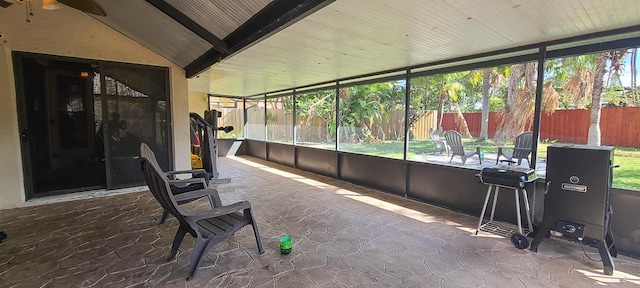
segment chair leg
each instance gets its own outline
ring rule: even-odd
[[[197,238],[192,254],[191,259],[188,277],[187,276],[187,280],[191,279],[195,274],[196,271],[203,259],[204,252],[207,250],[210,239],[207,239]]]
[[[170,255],[167,261],[170,261],[174,259],[177,253],[179,247],[185,236],[187,232],[187,230],[182,228],[182,226],[180,226],[177,231],[175,236],[173,242]]]
[[[169,215],[169,214],[168,210],[164,209],[163,210],[163,211],[159,224],[164,224],[167,219]]]
[[[250,209],[245,209],[244,213],[248,213],[248,216],[250,219],[256,240],[258,250],[260,255],[264,254],[264,250],[262,246],[261,239],[259,235],[258,228],[256,223],[253,217]]]
[[[448,163],[452,163],[452,160],[455,155],[452,155],[450,159],[450,162]]]

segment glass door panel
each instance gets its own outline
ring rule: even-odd
[[[26,196],[31,198],[57,194],[105,188],[105,164],[97,155],[96,139],[94,128],[94,106],[92,102],[92,75],[95,66],[88,62],[74,60],[54,59],[44,56],[27,55],[19,53],[15,55],[17,69],[16,75],[18,91],[19,114]]]
[[[104,140],[105,156],[107,171],[107,187],[110,189],[144,184],[143,176],[140,170],[139,149],[141,142],[148,144],[154,151],[162,168],[166,169],[170,168],[168,121],[167,101],[168,95],[168,69],[146,66],[105,63],[101,65],[103,89],[101,94],[102,116],[101,133]]]

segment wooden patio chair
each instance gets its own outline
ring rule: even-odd
[[[446,140],[447,145],[449,145],[452,155],[450,160],[450,164],[452,161],[454,156],[460,156],[463,164],[465,164],[467,159],[475,155],[478,155],[479,162],[482,164],[481,154],[479,146],[475,147],[476,149],[473,151],[469,151],[465,150],[462,141],[462,136],[459,132],[452,130],[448,130],[450,131],[446,131],[444,135]]]
[[[207,188],[209,183],[205,169],[193,169],[195,170],[162,171],[162,173],[168,180],[172,193],[175,195],[191,191]],[[160,166],[152,149],[145,143],[141,143],[140,148],[141,157],[150,161],[157,167],[161,167]],[[159,223],[163,224],[168,217],[169,213],[167,210],[164,210]],[[192,174],[193,178],[181,179],[176,179],[176,175],[180,174]],[[177,203],[181,205],[185,203]]]
[[[502,156],[508,161],[513,161],[513,159],[517,159],[517,164],[520,166],[523,159],[526,159],[530,166],[531,161],[529,156],[532,152],[533,137],[533,133],[530,131],[518,135],[515,139],[513,148],[503,147],[498,147],[496,162],[498,164],[500,156]],[[510,149],[513,151],[505,151],[505,149]]]
[[[433,128],[429,128],[429,134],[431,139],[435,145],[436,147],[434,151],[434,155],[436,151],[437,153],[438,151],[441,155],[443,151],[447,153],[448,156],[449,154],[449,147],[445,141],[440,139],[440,137],[437,130]]]
[[[174,239],[168,261],[174,259],[185,235],[188,233],[197,239],[192,252],[187,280],[192,279],[201,263],[208,249],[232,236],[246,225],[252,225],[258,249],[260,256],[264,253],[257,226],[251,212],[251,205],[247,200],[228,205],[222,205],[216,189],[202,189],[173,196],[171,192],[169,182],[160,168],[144,157],[142,163],[142,169],[144,173],[145,179],[150,191],[164,209],[168,211],[179,221],[179,226]],[[208,197],[211,206],[210,210],[194,213],[183,211],[178,204],[179,202],[192,199],[199,199],[203,197]]]

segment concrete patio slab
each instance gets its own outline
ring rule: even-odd
[[[246,199],[251,202],[266,253],[259,256],[250,226],[246,227],[228,240],[210,249],[194,280],[185,281],[194,240],[187,236],[175,261],[166,261],[178,222],[171,217],[164,225],[157,225],[162,211],[150,192],[134,190],[109,196],[50,200],[31,206],[0,211],[0,228],[10,236],[0,244],[0,287],[593,287],[597,286],[636,287],[640,286],[640,260],[622,256],[615,259],[616,269],[612,276],[603,275],[601,262],[590,261],[578,245],[559,239],[546,239],[538,253],[513,248],[509,239],[483,232],[474,236],[477,218],[343,182],[248,157],[229,157],[219,159],[221,177],[232,177],[231,183],[217,185],[224,204]],[[279,238],[284,235],[292,236],[294,245],[291,255],[279,254]],[[206,200],[188,203],[187,210],[206,209]],[[584,247],[590,258],[599,258],[596,249]]]

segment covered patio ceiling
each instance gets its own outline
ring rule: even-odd
[[[640,1],[626,0],[601,1],[597,0],[563,1],[546,0],[468,1],[463,0],[437,1],[406,0],[398,1],[369,0],[338,0],[264,40],[213,65],[197,79],[191,80],[190,87],[194,90],[215,94],[245,96],[309,85],[376,72],[423,64],[471,55],[636,25],[640,24]]]
[[[637,35],[640,27],[640,0],[585,0],[567,1],[545,0],[449,0],[443,1],[403,0],[178,0],[141,0],[119,1],[95,0],[106,9],[107,16],[92,16],[185,69],[190,80],[189,91],[232,96],[247,96],[324,83],[334,80],[449,60],[484,53],[536,44],[617,29]]]

